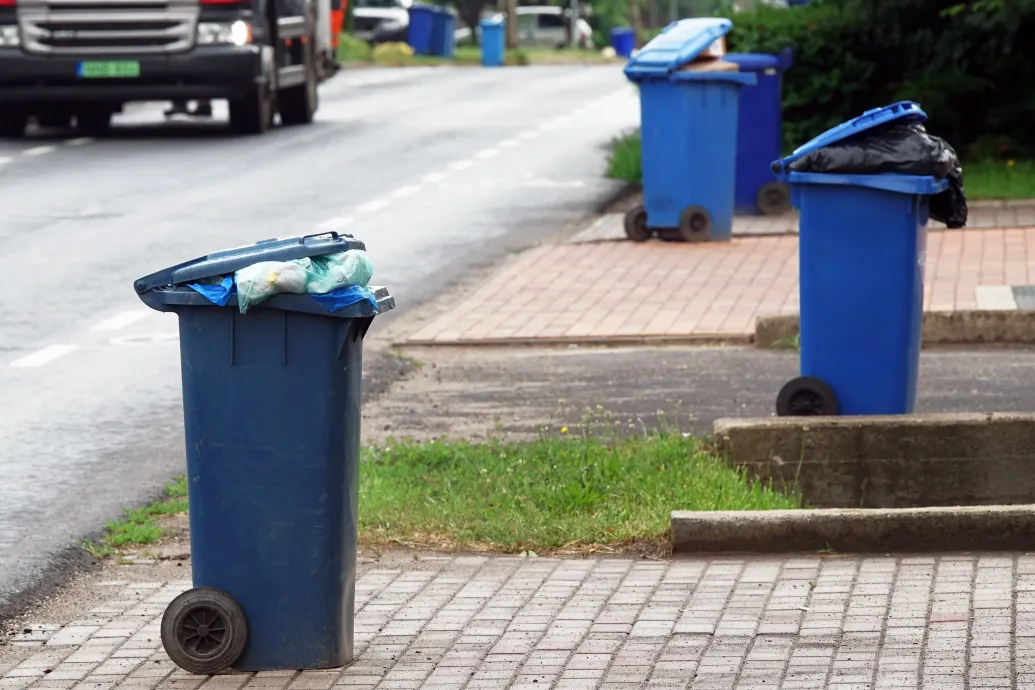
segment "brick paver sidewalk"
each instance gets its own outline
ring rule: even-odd
[[[423,559],[404,569],[368,569],[358,582],[357,659],[347,670],[284,672],[195,677],[175,668],[159,646],[159,620],[165,605],[190,583],[149,583],[122,586],[110,602],[92,610],[84,620],[39,626],[13,643],[38,647],[32,657],[2,674],[0,690],[37,690],[271,690],[503,688],[754,690],[778,688],[891,689],[1035,688],[1035,663],[1027,655],[1035,650],[1035,555],[943,555],[912,557],[798,557],[783,559],[717,558],[655,562],[627,559],[561,559],[469,556]]]
[[[407,342],[414,344],[438,344],[644,340],[746,339],[753,334],[756,317],[797,312],[798,293],[797,235],[737,236],[729,243],[688,244],[655,241],[639,244],[626,241],[574,242],[538,246],[515,258],[454,309],[411,335]],[[941,230],[929,232],[926,259],[926,309],[936,311],[1019,308],[1012,288],[1035,284],[1035,227],[1008,229]]]

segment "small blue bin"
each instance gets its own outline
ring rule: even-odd
[[[618,57],[629,58],[631,55],[635,45],[635,30],[628,27],[619,27],[611,29],[610,36],[611,45]]]
[[[786,184],[773,179],[771,164],[782,153],[782,74],[792,64],[792,51],[787,49],[778,55],[760,54],[729,54],[724,58],[739,65],[741,72],[756,74],[757,85],[741,90],[738,121],[735,199],[735,212],[739,214],[763,215],[779,215],[790,211],[789,189]]]
[[[409,22],[407,32],[407,42],[417,55],[427,55],[432,54],[432,35],[437,9],[433,6],[422,4],[413,4],[409,10]]]
[[[949,182],[932,177],[895,174],[854,175],[790,172],[787,165],[806,154],[882,124],[903,119],[926,121],[926,115],[915,102],[901,102],[875,109],[830,130],[801,146],[790,156],[772,164],[778,178],[790,183],[792,204],[800,211],[799,244],[800,282],[800,352],[802,377],[785,384],[778,397],[777,412],[781,415],[863,415],[911,413],[915,407],[921,340],[925,253],[930,196],[945,190]]]
[[[504,65],[505,51],[505,22],[484,19],[479,22],[481,33],[481,46],[482,66],[487,67],[499,67]]]
[[[672,23],[629,60],[625,68],[626,77],[639,85],[641,105],[641,150],[644,205],[630,210],[625,217],[625,231],[632,240],[645,241],[655,233],[663,234],[674,233],[684,241],[729,240],[732,235],[739,98],[742,88],[756,83],[755,74],[733,71],[689,71],[684,69],[733,27],[728,19],[697,18]]]
[[[443,7],[438,7],[435,12],[431,39],[431,54],[452,59],[455,54],[455,36],[456,16],[450,9]]]
[[[362,354],[363,339],[375,315],[394,308],[394,300],[384,288],[373,288],[373,296],[331,312],[310,295],[278,294],[241,315],[234,292],[221,308],[186,285],[229,274],[259,261],[284,261],[364,247],[361,241],[332,235],[269,241],[200,258],[142,278],[134,284],[139,297],[149,308],[178,315],[184,412],[193,587],[170,604],[162,621],[162,640],[173,661],[192,673],[216,673],[230,666],[248,671],[335,668],[353,661]],[[210,640],[207,656],[185,652],[190,625],[194,625],[193,640]],[[215,639],[216,628],[222,628],[222,642]]]

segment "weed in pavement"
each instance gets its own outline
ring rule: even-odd
[[[639,132],[618,136],[612,141],[611,150],[607,160],[607,176],[613,179],[621,180],[637,186],[642,186],[641,140]]]
[[[672,429],[623,436],[619,423],[607,419],[587,422],[578,428],[562,427],[559,434],[542,431],[534,442],[510,442],[500,439],[482,443],[439,441],[420,444],[404,441],[366,450],[361,468],[359,511],[361,541],[369,545],[395,543],[436,547],[490,549],[508,551],[628,547],[643,542],[666,541],[671,510],[752,510],[798,508],[801,496],[779,492],[749,480],[709,452],[700,440]]]
[[[96,557],[111,556],[116,554],[122,549],[130,547],[155,543],[163,537],[164,531],[156,521],[157,517],[182,513],[187,510],[187,501],[186,478],[180,478],[168,484],[164,490],[162,499],[145,507],[134,509],[126,509],[119,520],[108,522],[105,533],[99,542],[84,542],[82,546]]]

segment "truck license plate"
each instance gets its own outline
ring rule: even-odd
[[[140,76],[140,63],[136,61],[115,61],[101,62],[79,62],[77,71],[80,78],[136,78]]]

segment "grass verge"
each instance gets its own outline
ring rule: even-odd
[[[340,39],[337,54],[338,61],[344,64],[367,63],[383,66],[392,66],[481,65],[481,51],[477,45],[457,45],[452,58],[410,54],[399,44],[384,44],[392,47],[375,50],[365,42],[343,33]],[[587,50],[526,48],[506,50],[505,61],[506,66],[582,64],[597,64],[615,62],[614,58],[607,58],[598,51]]]
[[[1035,161],[1027,160],[1008,161],[994,160],[968,162],[963,165],[964,182],[967,198],[971,200],[1010,199],[1035,199]],[[641,139],[638,132],[613,139],[608,157],[607,172],[608,177],[625,181],[638,186],[642,185]]]
[[[368,545],[387,544],[505,551],[637,549],[637,545],[666,543],[671,510],[757,510],[801,507],[800,496],[777,492],[753,482],[709,452],[699,439],[671,430],[623,437],[617,423],[604,418],[558,434],[543,433],[530,443],[499,440],[482,443],[438,441],[422,444],[400,442],[367,449],[361,470],[360,539]]]
[[[115,556],[124,548],[157,543],[164,535],[164,531],[157,521],[160,516],[178,514],[187,511],[187,494],[186,479],[182,477],[166,485],[162,499],[142,508],[134,509],[126,509],[120,519],[108,522],[104,533],[99,542],[88,541],[81,545],[95,557]]]
[[[549,433],[543,430],[536,440],[519,442],[498,439],[482,443],[440,440],[426,443],[403,441],[363,449],[360,477],[359,539],[364,546],[394,545],[510,552],[617,551],[664,552],[667,541],[671,510],[759,510],[801,507],[800,495],[777,491],[747,478],[711,453],[703,442],[676,429],[637,432],[599,411],[580,426]],[[156,518],[187,510],[185,481],[181,479],[167,486],[163,499],[147,507],[126,511],[120,520],[111,522],[100,542],[83,544],[96,557],[120,555],[124,549],[156,543],[165,535]]]

